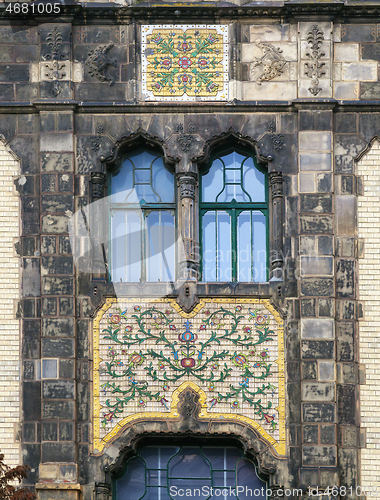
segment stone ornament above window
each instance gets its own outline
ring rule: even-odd
[[[194,101],[201,100],[222,101],[228,99],[228,26],[212,25],[142,25],[142,91],[147,101]]]
[[[198,393],[201,408],[199,419],[223,418],[244,423],[254,429],[280,454],[285,454],[285,397],[283,320],[268,300],[244,298],[203,298],[191,313],[185,313],[174,299],[108,298],[94,320],[94,366],[93,370],[94,390],[93,397],[94,453],[100,453],[118,434],[122,429],[138,420],[181,418],[177,407],[181,393],[189,388]]]

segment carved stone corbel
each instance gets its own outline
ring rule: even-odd
[[[283,227],[283,178],[281,172],[270,172],[269,176],[271,191],[272,215],[272,233],[273,235],[271,253],[271,281],[283,281]]]

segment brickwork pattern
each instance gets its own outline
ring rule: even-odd
[[[2,320],[0,326],[0,349],[1,353],[0,378],[2,388],[0,398],[0,451],[5,454],[5,462],[11,466],[20,464],[20,446],[15,440],[19,419],[20,402],[19,363],[20,336],[19,325],[19,320],[15,318],[15,305],[19,295],[19,259],[15,253],[14,244],[19,235],[19,198],[15,190],[13,181],[19,172],[19,163],[0,140],[0,165],[2,173],[0,183],[1,188],[0,247],[2,270],[0,277],[1,292],[0,305],[0,313]]]
[[[379,364],[380,354],[380,346],[378,340],[380,335],[379,306],[380,283],[378,278],[380,267],[378,258],[380,250],[380,241],[378,231],[380,227],[380,216],[379,212],[380,202],[379,192],[380,188],[380,143],[375,141],[371,149],[358,164],[358,175],[363,176],[364,186],[364,196],[360,196],[358,200],[358,222],[359,238],[364,238],[365,250],[364,258],[359,259],[359,292],[361,301],[364,301],[364,319],[359,323],[360,341],[360,361],[366,366],[366,384],[360,386],[361,413],[361,424],[366,430],[366,448],[361,449],[361,485],[380,487],[379,471],[380,467],[380,435],[379,431],[380,419],[379,409],[380,403],[376,395],[379,394],[380,368]]]

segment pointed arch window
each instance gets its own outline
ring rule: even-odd
[[[201,175],[200,192],[201,262],[202,281],[236,282],[266,282],[268,278],[268,187],[267,172],[257,166],[252,156],[233,151],[226,154],[214,157],[209,169]]]
[[[110,277],[112,281],[133,282],[142,282],[175,281],[175,226],[175,199],[174,176],[165,166],[162,155],[154,151],[143,150],[136,151],[124,157],[118,170],[109,173],[110,216],[111,214],[110,230],[111,252]]]
[[[259,477],[254,463],[243,456],[243,452],[238,448],[230,446],[200,446],[186,445],[184,446],[144,446],[137,455],[127,461],[118,477],[114,478],[113,491],[113,500],[174,500],[181,497],[207,499],[223,498],[244,500],[254,498],[258,500],[265,500],[267,496],[267,483]]]

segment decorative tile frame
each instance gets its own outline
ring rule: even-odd
[[[142,58],[142,91],[146,101],[222,101],[228,99],[228,25],[142,25]]]
[[[200,395],[201,411],[198,418],[213,419],[222,417],[247,423],[261,434],[281,456],[285,454],[285,389],[283,320],[268,300],[243,298],[239,299],[203,298],[191,313],[184,313],[174,299],[108,298],[94,319],[93,342],[94,353],[93,374],[93,403],[94,453],[101,453],[105,446],[129,423],[138,419],[179,418],[177,407],[179,394],[189,386]]]

